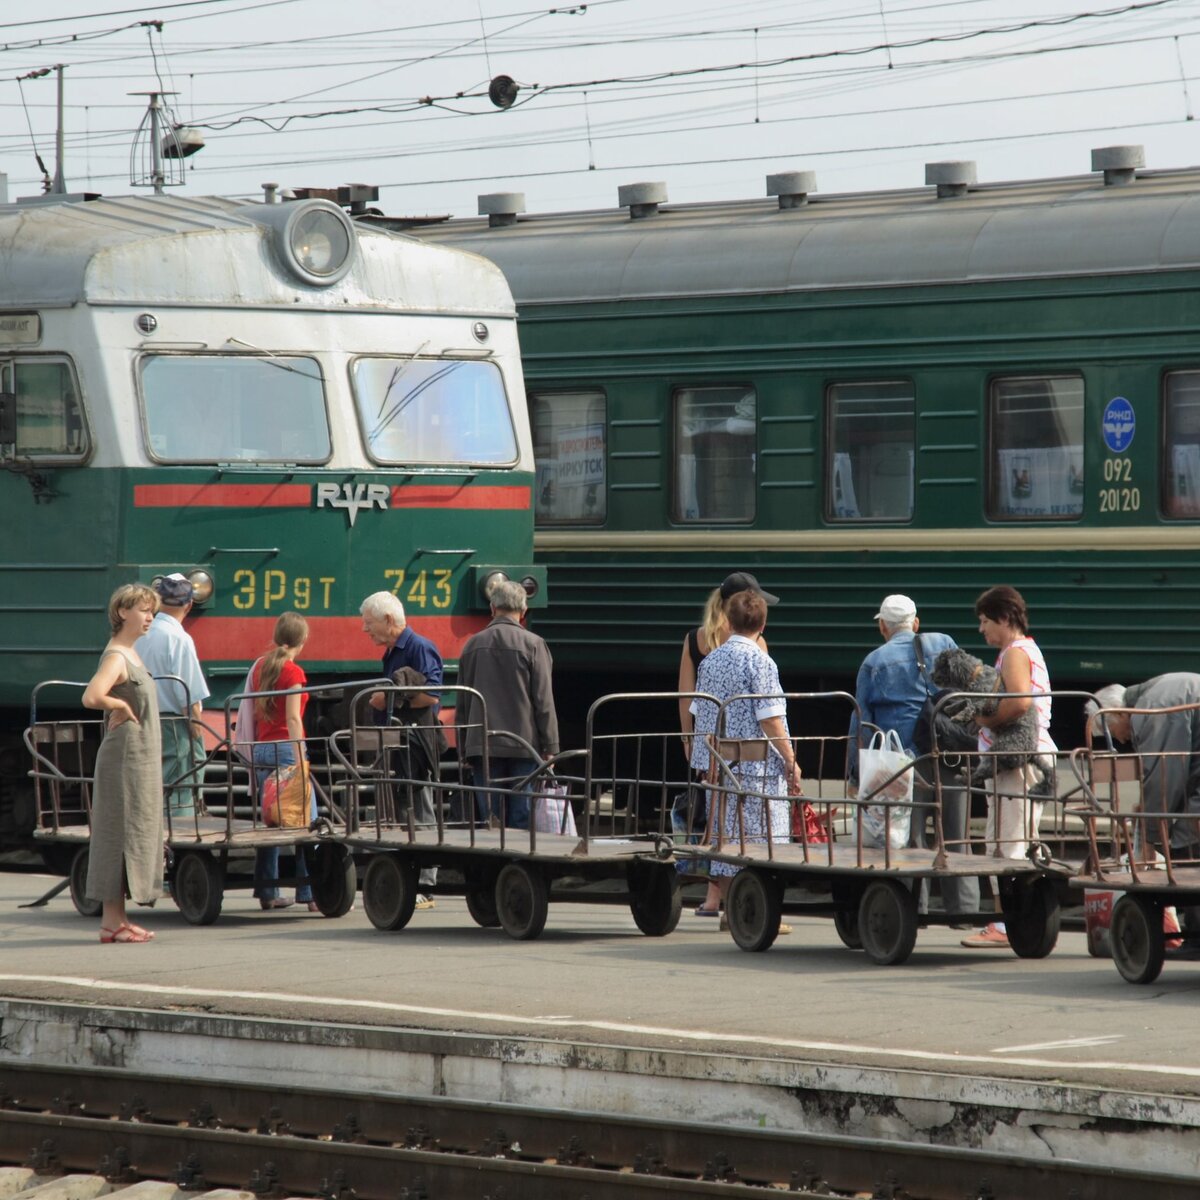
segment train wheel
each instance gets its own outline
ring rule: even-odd
[[[371,855],[364,877],[363,890],[364,907],[369,920],[376,928],[389,931],[401,929],[409,923],[413,914],[417,896],[418,874],[414,863],[406,857],[388,853]]]
[[[178,854],[171,891],[174,899],[185,920],[194,925],[208,925],[215,922],[221,912],[224,884],[223,869],[211,854],[201,851],[188,851]]]
[[[834,914],[834,923],[836,932],[845,946],[852,950],[863,950],[863,942],[859,932],[859,912],[857,908],[836,910]]]
[[[305,857],[314,900],[322,914],[329,918],[340,918],[352,909],[357,891],[357,873],[353,856],[347,847],[338,843],[325,842],[305,847]]]
[[[496,892],[494,883],[489,886],[470,888],[464,893],[469,914],[476,924],[484,928],[499,928],[501,923],[496,906]]]
[[[89,848],[85,845],[76,851],[71,861],[69,875],[70,894],[73,904],[81,916],[92,918],[100,916],[102,911],[102,904],[86,896],[86,884],[89,860]]]
[[[743,869],[733,877],[726,900],[726,913],[731,934],[737,945],[744,950],[752,952],[765,951],[774,943],[778,935],[782,912],[782,890],[774,880],[754,869]]]
[[[531,940],[537,938],[544,928],[548,914],[548,889],[545,879],[535,867],[522,863],[513,862],[506,865],[497,878],[495,893],[496,909],[500,923],[509,935],[518,940]]]
[[[879,965],[892,965],[904,962],[910,955],[915,945],[918,922],[916,902],[910,889],[895,879],[875,880],[868,885],[861,900],[857,923],[863,949],[870,960]]]
[[[1053,882],[1044,876],[1031,879],[1016,879],[1007,884],[1002,881],[1000,889],[1002,911],[1010,945],[1018,957],[1035,959],[1047,957],[1056,945],[1061,919],[1059,900]]]
[[[1141,984],[1153,982],[1162,970],[1165,954],[1162,908],[1155,900],[1139,895],[1126,894],[1119,899],[1112,912],[1110,935],[1113,959],[1121,976],[1130,983]]]
[[[629,872],[630,906],[633,918],[640,931],[647,936],[658,937],[670,934],[678,925],[682,911],[682,897],[678,874],[673,864],[661,865],[646,863],[632,863]]]

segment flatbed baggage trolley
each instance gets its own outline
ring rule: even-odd
[[[379,930],[401,930],[411,921],[418,893],[428,890],[434,895],[464,894],[471,919],[484,928],[501,928],[516,940],[532,940],[544,930],[551,900],[584,903],[628,903],[640,930],[650,936],[662,936],[674,930],[682,908],[669,840],[636,832],[636,815],[614,808],[613,791],[633,782],[620,776],[611,753],[612,739],[542,761],[531,746],[525,749],[537,768],[522,778],[470,780],[461,761],[431,781],[409,765],[421,758],[420,727],[361,723],[365,691],[351,705],[352,725],[331,737],[331,749],[349,780],[347,811],[352,817],[345,844],[366,862],[362,893],[366,915]],[[428,786],[435,796],[432,824],[418,824],[414,792]],[[395,700],[415,691],[461,695],[469,689],[390,686],[374,689]],[[480,715],[484,759],[494,732],[487,729],[486,700],[472,689],[472,712]],[[451,877],[428,889],[418,883],[420,870],[432,867]],[[510,811],[529,803],[529,829],[508,826]],[[466,727],[450,722],[441,728],[462,745]],[[492,810],[486,814],[476,800],[486,794]],[[638,733],[627,738],[667,737]]]
[[[965,830],[948,839],[942,825],[942,786],[952,768],[970,772],[985,755],[945,755],[937,749],[912,764],[933,781],[931,800],[934,840],[929,848],[892,847],[886,834],[894,810],[915,810],[914,801],[895,799],[908,767],[875,779],[873,789],[852,797],[845,784],[848,735],[792,735],[792,744],[801,762],[817,760],[820,785],[817,795],[769,797],[744,783],[735,767],[765,761],[766,739],[733,740],[711,735],[710,752],[714,765],[707,787],[711,818],[705,843],[675,847],[678,858],[737,866],[726,898],[726,914],[732,939],[745,951],[765,951],[775,942],[783,914],[831,913],[841,941],[881,966],[903,963],[914,949],[919,923],[915,890],[916,882],[960,875],[995,877],[1011,947],[1019,957],[1038,958],[1048,955],[1056,944],[1060,920],[1059,888],[1070,869],[1052,860],[1033,829],[1025,829],[1030,855],[1019,859],[1000,857]],[[763,838],[747,838],[745,813],[749,805],[783,804],[795,811],[807,801],[813,811],[807,821],[792,817],[793,837],[783,841],[771,833],[768,820]],[[846,730],[856,706],[854,698],[845,692],[787,693],[769,699],[844,708]],[[729,705],[751,697],[733,697],[721,706],[716,729],[723,730]],[[788,888],[808,893],[805,902],[784,902]],[[841,784],[831,789],[825,778],[827,769],[837,770]],[[868,831],[873,824],[884,832],[879,844],[873,844]],[[861,729],[860,753],[870,728]]]
[[[329,774],[320,738],[308,738],[310,774],[318,805],[318,818],[285,829],[264,824],[255,774],[240,755],[250,756],[252,742],[243,741],[236,751],[232,738],[208,725],[204,726],[214,746],[178,779],[166,782],[165,793],[190,793],[193,812],[181,815],[164,807],[165,874],[170,895],[187,922],[204,926],[218,919],[226,890],[253,887],[252,867],[255,850],[271,846],[287,851],[304,846],[314,899],[324,916],[339,917],[352,907],[357,884],[353,860],[339,840],[346,830],[337,794],[346,785]],[[38,719],[39,702],[48,688],[68,688],[81,692],[86,683],[52,680],[35,686],[24,741],[31,756],[37,818],[34,839],[48,862],[68,874],[72,902],[82,916],[99,916],[102,906],[86,895],[95,754],[104,734],[105,716],[47,721]],[[234,729],[231,717],[242,697],[239,693],[226,702],[225,730]],[[297,688],[311,694],[342,689],[332,686]],[[285,696],[289,692],[259,692],[246,697]],[[182,716],[162,716],[162,722],[188,720]],[[280,878],[280,885],[299,883],[301,879]]]
[[[1156,981],[1167,959],[1167,935],[1164,931],[1164,910],[1171,905],[1182,909],[1200,906],[1200,815],[1189,815],[1178,806],[1188,794],[1189,776],[1196,768],[1189,738],[1180,749],[1117,751],[1106,733],[1099,746],[1092,741],[1071,754],[1071,766],[1080,785],[1082,800],[1073,809],[1087,829],[1089,845],[1087,863],[1071,880],[1071,887],[1119,894],[1110,914],[1109,938],[1113,961],[1122,978],[1135,985]],[[1200,705],[1143,709],[1101,708],[1097,718],[1136,713],[1139,720],[1152,723],[1169,722],[1184,717],[1200,721]]]

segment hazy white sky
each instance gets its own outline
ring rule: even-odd
[[[16,82],[30,70],[66,63],[66,181],[69,189],[129,193],[131,150],[146,100],[128,94],[164,87],[183,123],[200,126],[208,145],[188,162],[181,193],[255,195],[264,180],[288,186],[380,185],[380,205],[388,214],[474,214],[480,192],[524,191],[529,212],[613,206],[621,183],[662,179],[673,202],[762,196],[768,172],[815,169],[821,192],[923,185],[926,161],[976,159],[980,181],[1087,172],[1092,146],[1142,142],[1150,168],[1200,163],[1195,111],[1200,99],[1200,0],[1073,2],[1069,0],[754,0],[734,5],[702,0],[593,0],[585,6],[543,8],[524,0],[169,0],[157,6],[130,0],[0,0],[0,171],[8,173],[10,198],[41,190],[28,124],[47,168],[54,173],[54,76]],[[514,107],[501,112],[486,97],[488,80],[503,73],[522,86]],[[162,34],[135,25],[161,19]]]

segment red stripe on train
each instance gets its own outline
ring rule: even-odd
[[[270,484],[144,484],[134,486],[134,505],[138,508],[161,507],[274,507],[309,508],[313,502],[313,485],[276,483]],[[473,510],[530,510],[531,492],[528,486],[398,485],[391,489],[390,508],[439,508]]]
[[[200,614],[189,617],[185,625],[193,638],[202,664],[212,661],[244,661],[247,665],[271,647],[276,616],[228,617]],[[307,616],[311,636],[300,656],[301,665],[331,662],[367,663],[363,670],[375,670],[382,655],[382,647],[374,645],[363,631],[360,616]],[[480,614],[455,616],[411,616],[412,629],[433,641],[445,659],[457,659],[466,640],[487,625],[490,616]]]
[[[502,485],[494,486],[426,485],[393,486],[390,500],[392,508],[438,508],[487,510],[528,510],[531,506],[531,489],[527,486]]]
[[[134,486],[134,507],[149,507],[309,507],[313,501],[311,485],[275,483],[270,484],[144,484]]]

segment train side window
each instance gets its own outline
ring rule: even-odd
[[[755,517],[757,449],[756,394],[752,388],[741,386],[719,386],[676,389],[673,395],[675,442],[675,473],[672,519],[678,522],[751,522]]]
[[[141,375],[147,439],[151,456],[157,461],[214,463],[233,462],[274,462],[307,463],[327,461],[332,448],[324,400],[324,385],[318,362],[308,357],[213,355],[151,355],[143,361]]]
[[[995,520],[1079,519],[1082,515],[1084,492],[1083,423],[1085,386],[1079,375],[1062,376],[1015,376],[992,379],[989,405],[990,465],[988,516]]]
[[[602,391],[530,392],[529,403],[536,466],[535,519],[539,525],[579,524],[602,524],[606,517],[607,493],[607,399]]]
[[[1164,380],[1163,412],[1162,509],[1164,517],[1172,519],[1200,519],[1200,371],[1179,371],[1167,374]]]
[[[826,518],[832,521],[910,521],[914,512],[915,394],[910,381],[859,381],[830,385],[827,391],[828,460],[826,466]]]
[[[0,390],[10,390],[16,394],[16,452],[18,456],[38,458],[83,458],[88,450],[88,436],[78,389],[70,363],[64,360],[23,358],[0,363]]]
[[[357,358],[352,365],[352,380],[359,419],[369,456],[375,463],[403,465],[416,464],[514,466],[518,457],[516,437],[502,374],[495,362],[463,359],[427,359],[373,356]]]

